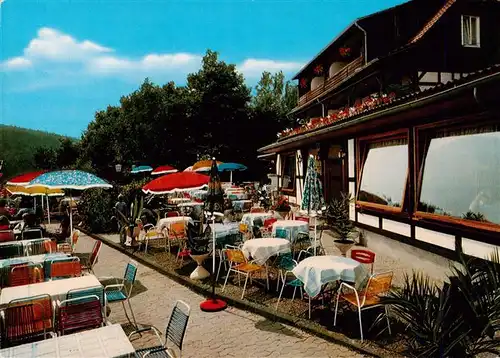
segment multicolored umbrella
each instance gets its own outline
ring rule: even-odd
[[[140,165],[142,166],[136,166],[132,168],[131,173],[132,174],[136,174],[141,173],[154,171],[152,170],[154,169],[150,166],[144,165]]]
[[[63,196],[65,192],[61,189],[53,189],[42,186],[35,186],[27,188],[28,187],[17,185],[6,185],[5,188],[10,194],[14,195],[37,196],[41,196],[45,195],[50,196]]]
[[[26,185],[27,188],[39,186],[55,189],[65,189],[84,190],[92,188],[112,188],[111,184],[93,174],[78,170],[61,170],[59,171],[47,172],[35,178]]]
[[[309,214],[309,215],[314,217],[314,237],[315,241],[314,246],[314,253],[316,256],[317,238],[317,222],[316,215],[322,210],[325,205],[325,201],[323,196],[322,185],[316,170],[316,160],[314,156],[310,154],[308,161],[302,201],[301,210],[306,210]]]
[[[223,213],[224,203],[223,192],[219,176],[219,173],[215,159],[213,159],[210,171],[210,179],[208,184],[208,188],[206,202],[206,207],[209,212],[216,212]]]
[[[166,194],[178,192],[189,191],[206,187],[209,181],[209,176],[193,172],[180,172],[162,176],[153,180],[145,185],[142,189],[145,194]]]
[[[6,185],[25,186],[29,184],[32,180],[43,174],[47,172],[46,170],[38,170],[40,171],[35,171],[19,175],[9,180],[6,184]]]
[[[151,176],[152,175],[170,174],[173,173],[178,172],[178,170],[173,167],[168,165],[163,165],[165,166],[161,166],[155,169],[151,172]]]
[[[248,169],[245,165],[237,163],[223,163],[219,165],[218,166],[218,170],[222,172],[225,171],[229,171],[230,173],[230,181],[232,184],[232,177],[233,171],[243,171]]]
[[[192,166],[192,170],[198,172],[206,172],[210,171],[212,163],[212,161],[210,160],[202,160],[197,162]],[[217,165],[222,164],[222,162],[217,162]]]

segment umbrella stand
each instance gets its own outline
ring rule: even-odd
[[[200,309],[205,312],[218,312],[223,310],[227,308],[227,304],[226,302],[216,298],[215,290],[216,278],[216,262],[215,258],[216,254],[216,243],[215,220],[215,216],[223,214],[213,212],[212,216],[213,230],[212,228],[213,236],[213,241],[212,248],[213,246],[212,255],[212,293],[211,297],[200,303]]]

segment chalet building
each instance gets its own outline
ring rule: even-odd
[[[293,77],[299,82],[299,96],[297,105],[289,115],[299,119],[297,126],[279,133],[277,142],[259,149],[260,156],[275,157],[280,192],[288,197],[290,202],[300,206],[308,155],[316,155],[326,201],[338,197],[341,192],[350,192],[355,198],[349,214],[359,227],[453,258],[460,252],[483,258],[500,244],[500,65],[500,2],[491,0],[413,0],[401,5],[355,20]]]

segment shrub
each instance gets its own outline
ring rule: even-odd
[[[120,187],[120,194],[124,196],[124,201],[129,205],[133,202],[136,197],[139,197],[145,195],[142,191],[142,187],[146,184],[151,181],[151,178],[143,178],[145,179],[141,179],[135,180],[128,184]]]
[[[78,211],[85,227],[95,233],[111,232],[114,227],[114,224],[112,218],[114,215],[114,207],[116,195],[112,190],[106,190],[97,188],[95,189],[89,189],[84,191],[78,204]]]

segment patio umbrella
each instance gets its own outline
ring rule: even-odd
[[[106,181],[90,173],[78,170],[61,170],[59,171],[47,172],[33,179],[27,186],[27,188],[40,186],[52,189],[64,189],[69,190],[71,200],[71,190],[84,190],[92,188],[112,188],[112,185]],[[70,227],[71,233],[73,228],[72,224],[72,210],[70,210]]]
[[[212,163],[212,161],[210,160],[202,160],[197,162],[192,166],[192,170],[198,172],[206,172],[210,171]],[[222,164],[222,162],[217,162],[217,165]]]
[[[153,180],[142,187],[143,192],[147,194],[166,194],[178,192],[189,191],[197,189],[201,189],[207,186],[209,181],[209,176],[193,172],[179,172],[162,176]]]
[[[154,175],[169,174],[174,173],[179,171],[173,167],[168,165],[165,165],[163,166],[158,167],[151,172],[152,175]]]
[[[153,168],[150,166],[144,165],[140,165],[142,166],[136,166],[132,168],[131,173],[132,174],[144,173],[153,171]]]
[[[314,249],[314,253],[316,256],[317,236],[317,215],[325,205],[325,201],[323,195],[321,182],[317,174],[316,167],[316,158],[311,154],[308,159],[306,176],[305,180],[304,189],[301,207],[301,210],[307,210],[308,214],[314,218],[314,236],[315,240]]]
[[[217,164],[214,157],[213,158],[210,171],[210,177],[206,202],[207,211],[209,211],[212,215],[213,228],[212,229],[213,236],[212,251],[212,297],[204,301],[200,304],[200,309],[209,312],[215,312],[223,310],[227,307],[227,303],[221,300],[218,300],[215,296],[215,286],[216,270],[215,272],[216,263],[215,259],[216,253],[216,241],[215,218],[216,215],[222,215],[224,204],[223,192],[218,172]]]
[[[223,163],[219,165],[218,166],[218,170],[222,172],[225,171],[229,171],[230,173],[230,181],[232,184],[232,175],[233,171],[243,171],[248,169],[245,165],[237,163]]]
[[[188,172],[193,171],[192,168],[194,167],[190,166],[188,167],[184,170],[184,172]]]
[[[10,179],[6,184],[6,185],[17,186],[25,186],[29,184],[32,180],[41,175],[47,172],[46,170],[38,170],[40,171],[35,171],[22,174]]]

